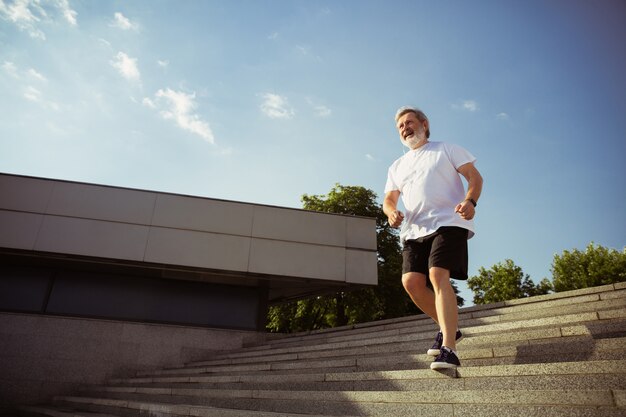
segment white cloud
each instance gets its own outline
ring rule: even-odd
[[[45,82],[47,81],[46,77],[32,68],[30,68],[27,72],[27,73],[30,77],[34,78],[39,81]]]
[[[374,161],[375,159],[371,154],[367,154],[365,155],[366,159],[367,159],[371,161]]]
[[[137,58],[131,58],[123,52],[118,52],[113,61],[110,61],[110,63],[113,67],[117,69],[120,74],[125,78],[132,81],[140,79],[140,73],[137,66]]]
[[[57,4],[63,15],[66,20],[70,25],[75,26],[77,25],[77,19],[76,21],[77,12],[71,9],[67,0],[57,0]]]
[[[38,89],[34,87],[29,85],[24,90],[23,97],[28,100],[41,105],[46,108],[50,108],[57,111],[61,108],[57,103],[50,101],[44,99],[42,93]]]
[[[0,18],[7,21],[11,22],[17,26],[19,30],[25,31],[33,38],[44,40],[46,39],[46,35],[38,26],[43,22],[47,23],[54,22],[56,15],[60,14],[66,22],[73,26],[77,26],[77,12],[71,9],[67,0],[15,0],[8,5],[4,1],[0,0]]]
[[[20,30],[28,32],[31,37],[45,40],[45,34],[35,26],[41,19],[41,17],[37,17],[31,10],[31,6],[37,10],[41,10],[35,3],[28,0],[15,0],[12,4],[6,5],[2,0],[0,3],[0,14],[4,20],[7,20],[15,24]]]
[[[214,136],[208,123],[202,120],[200,116],[194,112],[197,106],[195,99],[195,93],[187,94],[181,91],[176,91],[169,88],[164,90],[160,88],[155,94],[155,101],[149,98],[145,98],[141,101],[145,106],[154,109],[162,109],[158,112],[162,118],[166,120],[172,120],[182,129],[188,131],[201,137],[211,144],[215,143]]]
[[[160,67],[165,68],[169,66],[169,61],[167,60],[157,60],[157,63]]]
[[[322,117],[329,117],[332,113],[331,109],[325,106],[321,105],[314,107],[317,116]]]
[[[263,102],[260,106],[262,112],[267,116],[273,119],[289,119],[293,117],[295,113],[293,109],[289,106],[287,98],[276,94],[266,93],[261,95]]]
[[[479,106],[477,102],[473,100],[464,100],[457,104],[452,104],[451,106],[453,109],[474,112],[479,110]]]
[[[476,101],[472,100],[465,100],[462,105],[463,109],[473,112],[477,111],[479,108],[478,104]]]
[[[113,21],[110,24],[110,26],[118,28],[122,30],[132,30],[137,31],[139,27],[137,23],[131,21],[120,12],[115,12]]]
[[[154,109],[156,109],[156,105],[154,102],[154,101],[147,97],[146,97],[142,100],[142,104],[147,107]]]
[[[275,40],[279,37],[279,33],[277,32],[273,32],[272,34],[268,36],[268,39],[271,40]]]
[[[306,100],[309,105],[311,105],[314,111],[316,116],[321,117],[328,117],[332,114],[332,110],[326,106],[316,104],[310,97],[306,97]]]
[[[35,102],[40,102],[42,101],[41,96],[41,92],[34,87],[30,86],[27,86],[23,95],[27,100]]]
[[[18,71],[16,66],[13,62],[5,61],[1,66],[4,71],[9,75],[14,78],[19,78]]]
[[[503,112],[502,112],[496,115],[496,117],[497,119],[502,120],[509,120],[510,118],[510,117],[507,113]]]
[[[9,61],[5,61],[0,67],[9,75],[14,78],[23,80],[25,79],[32,79],[36,80],[40,82],[48,82],[47,78],[33,68],[24,71],[18,68],[14,63]]]
[[[101,38],[96,39],[103,45],[110,48],[111,47],[111,43],[105,39]]]

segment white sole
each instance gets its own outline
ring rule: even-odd
[[[432,356],[438,356],[440,352],[440,350],[434,349],[430,348],[432,349],[428,349],[427,354],[427,355]],[[456,341],[457,343],[461,341],[464,337],[463,335],[458,339]]]
[[[443,362],[432,362],[430,366],[431,370],[446,369],[456,369],[457,367],[457,365],[447,363]]]

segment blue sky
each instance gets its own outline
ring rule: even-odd
[[[364,186],[376,191],[381,201],[388,167],[403,151],[392,119],[398,106],[420,106],[431,119],[431,140],[457,143],[474,153],[485,183],[476,218],[477,235],[470,241],[470,276],[510,257],[536,282],[550,276],[552,257],[566,249],[583,248],[591,241],[620,250],[626,245],[626,41],[626,3],[620,0],[440,1],[157,1],[0,0],[0,172],[79,181],[299,208],[301,194],[326,194],[335,183]],[[461,282],[462,294],[469,305],[473,296]]]

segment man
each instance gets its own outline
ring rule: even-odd
[[[458,328],[458,312],[455,294],[449,278],[467,280],[467,240],[474,235],[473,221],[476,205],[481,193],[483,180],[474,165],[475,159],[468,151],[459,146],[441,142],[430,142],[429,120],[420,109],[404,107],[399,109],[395,117],[397,127],[402,143],[411,149],[392,164],[388,172],[383,209],[392,228],[402,226],[400,233],[403,249],[402,284],[414,303],[440,326],[433,347],[426,353],[437,356],[430,369],[455,368],[461,364],[455,351],[457,342],[462,336]],[[406,215],[396,207],[401,195]],[[465,193],[460,175],[467,179],[468,187]],[[427,279],[432,285],[433,290],[427,287]]]

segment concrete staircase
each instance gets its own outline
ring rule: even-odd
[[[440,372],[428,369],[432,358],[424,354],[432,344],[437,328],[423,315],[291,335],[236,351],[221,352],[205,361],[189,363],[177,368],[141,372],[132,378],[113,379],[103,386],[88,386],[75,395],[56,397],[53,405],[21,407],[20,414],[27,416],[74,417],[139,416],[245,416],[255,417],[314,416],[539,416],[626,416],[626,283],[460,309],[460,325],[465,337],[458,345],[462,368]]]

